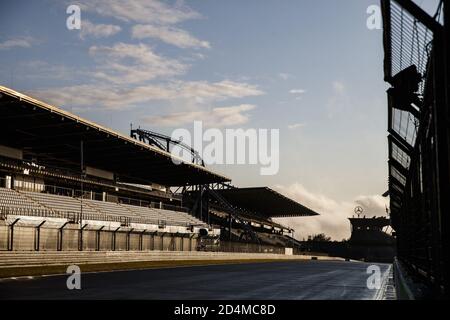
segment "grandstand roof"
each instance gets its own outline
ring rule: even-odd
[[[24,157],[28,159],[36,159],[39,164],[79,170],[80,166],[80,146],[83,139],[85,165],[116,173],[123,182],[145,183],[152,182],[167,186],[179,186],[231,181],[229,178],[213,172],[201,166],[179,159],[182,164],[176,165],[172,160],[172,154],[134,139],[55,107],[0,85],[0,144],[23,150]]]
[[[228,200],[231,204],[251,212],[256,213],[264,218],[312,216],[318,215],[318,213],[287,197],[267,187],[255,187],[253,188],[235,188],[215,190]]]

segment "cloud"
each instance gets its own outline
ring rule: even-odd
[[[17,38],[9,39],[3,42],[0,42],[0,50],[6,50],[19,47],[22,48],[30,48],[35,41],[30,37],[19,37]]]
[[[80,39],[84,39],[88,37],[98,38],[102,38],[111,36],[121,31],[121,27],[116,25],[106,24],[94,24],[89,21],[85,19],[81,22]]]
[[[236,99],[265,94],[257,86],[241,81],[224,80],[215,82],[207,81],[186,81],[178,79],[187,73],[194,61],[205,58],[205,56],[197,52],[190,53],[188,58],[172,58],[157,53],[152,46],[142,43],[129,43],[120,42],[111,44],[90,46],[89,53],[95,63],[93,67],[81,69],[77,75],[84,75],[73,80],[74,85],[38,88],[28,92],[38,98],[58,106],[70,107],[74,110],[106,109],[111,110],[121,110],[141,106],[152,101],[161,101],[178,107],[177,111],[204,112],[218,102],[230,99]],[[127,23],[132,30],[132,36],[137,39],[156,38],[181,48],[210,48],[209,43],[196,38],[176,25],[188,20],[201,18],[201,15],[187,6],[181,0],[173,3],[151,0],[79,0],[80,8],[89,15],[98,15],[120,21],[121,27],[110,24],[95,24],[87,20],[83,20],[81,37],[106,37],[119,32]],[[234,117],[239,121],[245,121],[244,117]],[[229,105],[240,106],[234,102]]]
[[[262,95],[264,92],[260,90],[257,86],[246,83],[227,80],[223,80],[223,81],[211,83],[204,81],[178,82],[172,88],[178,97],[190,99],[194,99],[199,103],[207,103],[213,101],[220,101],[232,98],[239,98]]]
[[[172,45],[182,48],[210,48],[210,44],[206,41],[202,41],[194,37],[184,30],[175,27],[167,26],[141,25],[135,25],[132,29],[132,37],[138,39],[151,38],[155,38]]]
[[[289,91],[289,93],[294,95],[297,97],[294,99],[298,100],[302,100],[303,94],[306,93],[306,90],[302,89],[293,89]]]
[[[333,90],[335,93],[340,94],[344,94],[346,90],[346,87],[344,83],[339,81],[334,81],[332,84]]]
[[[292,130],[303,127],[306,125],[303,123],[297,123],[289,125],[288,124],[288,129]]]
[[[306,93],[306,90],[302,89],[293,89],[289,91],[291,94],[300,95]]]
[[[245,112],[252,110],[257,106],[246,104],[240,104],[242,105],[216,108],[209,111],[196,111],[175,113],[167,115],[146,117],[142,119],[145,123],[156,126],[167,127],[175,127],[191,123],[195,121],[202,121],[204,126],[217,128],[234,126],[248,123],[249,117]]]
[[[351,106],[351,101],[350,97],[347,92],[347,87],[343,82],[339,81],[334,81],[332,84],[332,93],[330,97],[327,102],[328,116],[329,118],[333,118],[337,114],[345,114],[346,110]]]
[[[21,77],[29,79],[46,79],[69,80],[73,80],[74,76],[86,75],[86,72],[80,69],[70,67],[65,65],[57,64],[51,64],[45,61],[39,60],[30,60],[32,61],[21,62],[18,66],[17,71],[20,76]]]
[[[188,70],[188,65],[181,63],[174,59],[170,59],[159,55],[153,52],[152,48],[143,44],[135,44],[115,43],[112,47],[102,46],[93,46],[89,49],[89,53],[99,61],[99,65],[94,75],[97,78],[118,84],[126,84],[137,83],[161,77],[169,77],[183,74]]]
[[[163,101],[178,101],[183,100],[192,102],[195,106],[204,105],[213,102],[226,100],[233,98],[239,98],[262,95],[264,92],[260,91],[256,86],[245,83],[240,83],[227,80],[211,83],[204,81],[173,81],[166,84],[152,84],[137,86],[130,88],[125,86],[112,84],[90,84],[70,86],[58,88],[51,88],[31,91],[30,94],[55,105],[64,106],[71,106],[80,109],[90,109],[94,108],[113,109],[117,110],[130,108],[142,103],[158,100]]]
[[[167,25],[176,24],[188,20],[201,18],[199,13],[184,5],[182,1],[178,1],[173,5],[154,0],[130,0],[126,1],[118,0],[83,0],[79,2],[83,11],[93,12],[106,17],[110,17],[124,21],[129,22],[148,24]]]
[[[388,200],[380,195],[359,196],[351,201],[336,201],[324,195],[311,192],[298,182],[288,186],[282,186],[280,185],[273,187],[277,190],[320,214],[321,216],[292,218],[276,218],[274,220],[282,224],[294,228],[296,238],[301,240],[313,234],[324,233],[336,240],[340,240],[349,238],[351,232],[349,219],[354,213],[354,207],[358,205],[363,206],[366,217],[381,216],[386,216],[385,207],[388,203]]]
[[[183,1],[177,1],[172,5],[165,2],[153,0],[131,0],[127,1],[115,0],[82,0],[80,5],[84,11],[96,13],[102,16],[114,18],[129,23],[135,24],[132,28],[132,37],[138,39],[153,38],[158,39],[172,45],[182,48],[210,48],[209,42],[200,40],[193,36],[185,30],[175,27],[176,24],[189,20],[202,18],[200,14],[183,3]],[[107,29],[103,26],[105,33]]]
[[[46,102],[59,106],[73,107],[77,110],[108,109],[111,110],[124,110],[132,108],[139,104],[156,100],[169,100],[174,92],[168,88],[162,86],[154,85],[138,86],[129,88],[124,86],[103,84],[84,84],[55,88],[31,90],[30,94],[35,96]]]
[[[288,80],[292,78],[293,78],[295,77],[291,74],[287,73],[280,73],[278,74],[279,78],[281,78],[283,80]]]
[[[192,54],[193,59],[199,60],[203,60],[207,57],[203,54],[198,52],[196,52]]]

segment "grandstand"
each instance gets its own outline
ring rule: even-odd
[[[188,250],[239,251],[243,244],[257,252],[283,252],[284,248],[299,248],[299,244],[294,238],[293,230],[272,221],[273,217],[311,216],[317,213],[268,188],[237,188],[232,186],[229,178],[209,170],[203,164],[180,159],[180,164],[174,164],[170,151],[159,144],[151,143],[152,139],[137,139],[133,130],[129,137],[7,88],[0,86],[0,216],[0,250],[163,250],[184,251]]]
[[[173,225],[189,226],[190,225],[205,226],[204,223],[186,213],[181,211],[158,209],[147,207],[140,207],[131,205],[102,201],[69,197],[45,193],[29,192],[0,188],[0,205],[5,211],[9,209],[12,212],[20,212],[23,214],[36,212],[41,213],[47,211],[51,213],[64,212],[70,212],[79,215],[81,212],[82,203],[84,204],[83,209],[84,217],[94,220],[94,216],[99,219],[104,219],[105,216],[126,218],[130,221],[139,220],[139,218],[158,224],[163,221]]]

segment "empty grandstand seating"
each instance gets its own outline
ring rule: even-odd
[[[100,201],[83,199],[83,214],[100,217],[103,216],[116,217],[139,218],[143,221],[148,221],[155,224],[160,224],[163,220],[166,225],[195,225],[205,227],[205,224],[187,213],[179,211],[136,206],[131,205]],[[62,212],[79,213],[81,210],[81,200],[76,198],[45,193],[22,191],[18,191],[10,189],[0,188],[0,207],[25,210],[34,209],[48,210],[54,212]]]
[[[43,206],[28,198],[23,196],[23,195],[16,191],[11,189],[0,188],[0,207],[7,207],[13,209],[46,209]]]
[[[65,212],[77,212],[77,213],[81,211],[81,204],[79,200],[75,198],[44,193],[30,192],[19,192],[22,194],[47,208],[51,210]],[[87,205],[83,206],[83,213],[90,214],[99,214],[102,213],[94,209]]]
[[[193,217],[186,213],[182,212],[175,211],[162,209],[149,208],[145,207],[130,206],[126,206],[136,214],[145,218],[152,218],[158,216],[162,220],[166,221],[168,224],[173,223],[178,221],[182,221],[188,224],[203,224],[201,221]]]

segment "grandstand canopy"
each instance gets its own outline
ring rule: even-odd
[[[84,165],[116,173],[121,181],[135,183],[155,183],[167,186],[179,186],[231,181],[226,177],[215,173],[201,166],[184,161],[177,165],[172,161],[171,154],[94,123],[5,87],[0,86],[0,145],[21,149],[25,160],[33,160],[42,165],[80,171],[80,159],[81,141],[83,141],[84,159]]]
[[[290,217],[311,216],[319,215],[318,213],[287,197],[267,187],[256,187],[252,188],[235,188],[214,190],[219,193],[230,203],[235,206],[257,214],[262,216],[262,218]]]

